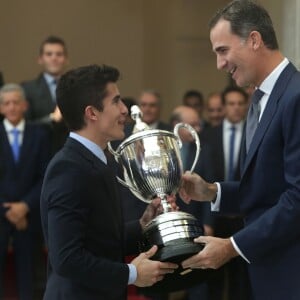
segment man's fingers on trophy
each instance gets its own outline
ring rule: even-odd
[[[194,242],[201,244],[203,244],[205,246],[209,241],[210,237],[206,236],[200,236],[196,238],[195,237]]]
[[[148,258],[150,258],[157,252],[158,248],[155,244],[154,246],[153,246],[146,252],[144,252],[144,255]]]
[[[178,265],[174,263],[166,262],[161,262],[160,266],[160,270],[164,273],[161,274],[172,273],[173,273],[176,268],[177,270],[178,266]]]
[[[157,198],[154,198],[151,202],[152,206],[156,207],[156,208],[160,206],[161,204],[161,200],[158,196]]]
[[[171,207],[172,211],[178,211],[179,209],[179,208],[176,203],[176,195],[172,194],[168,196],[167,199],[167,200]]]
[[[191,197],[188,196],[184,189],[181,189],[179,192],[180,198],[187,204],[189,204],[191,200]]]
[[[201,258],[199,257],[199,253],[187,259],[181,263],[183,269],[199,267],[199,266],[203,266],[203,263],[201,263]]]

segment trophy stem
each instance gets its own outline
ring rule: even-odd
[[[163,209],[163,213],[166,213],[171,211],[172,210],[171,206],[167,200],[167,195],[165,194],[160,194],[157,196],[161,198],[161,201]]]

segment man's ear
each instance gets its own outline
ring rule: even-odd
[[[23,112],[25,113],[28,109],[30,105],[28,101],[26,100],[24,100],[23,107]]]
[[[249,35],[249,40],[253,49],[253,50],[257,50],[258,49],[262,46],[263,42],[261,34],[257,31],[252,31]]]
[[[40,54],[37,59],[37,61],[38,65],[42,66],[43,64],[42,56]]]
[[[95,107],[91,106],[87,106],[85,109],[85,116],[87,119],[95,121],[98,120],[99,116],[99,112]]]

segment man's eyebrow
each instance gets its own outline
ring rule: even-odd
[[[213,50],[214,52],[218,52],[223,50],[227,48],[228,47],[223,46],[219,46],[214,49]]]

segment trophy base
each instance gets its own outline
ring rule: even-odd
[[[179,267],[174,272],[170,274],[166,274],[163,280],[158,282],[151,287],[147,287],[141,288],[142,293],[147,296],[147,295],[152,296],[156,294],[166,293],[180,290],[184,289],[200,284],[201,282],[206,281],[214,276],[216,270],[210,269],[183,269],[181,265],[182,261],[198,253],[204,248],[204,244],[197,244],[192,241],[185,240],[183,241],[178,240],[176,241],[170,242],[166,245],[158,250],[157,253],[150,259],[162,261],[177,263]]]
[[[143,242],[139,245],[142,252],[149,250],[154,245],[158,245],[158,250],[154,256],[150,259],[166,262],[172,262],[178,264],[179,267],[173,273],[165,275],[164,279],[158,282],[151,287],[146,288],[142,288],[143,292],[155,293],[168,292],[185,289],[201,283],[214,275],[215,270],[209,269],[183,269],[180,264],[186,259],[198,253],[204,248],[204,244],[195,243],[193,239],[203,234],[203,228],[196,218],[189,214],[181,212],[168,212],[159,216],[150,223],[149,223],[144,231]]]
[[[153,260],[158,260],[164,262],[171,262],[180,264],[182,261],[195,254],[196,254],[203,249],[204,245],[202,244],[197,244],[190,240],[184,239],[180,240],[178,240],[169,242],[158,250],[157,253],[153,256]]]

